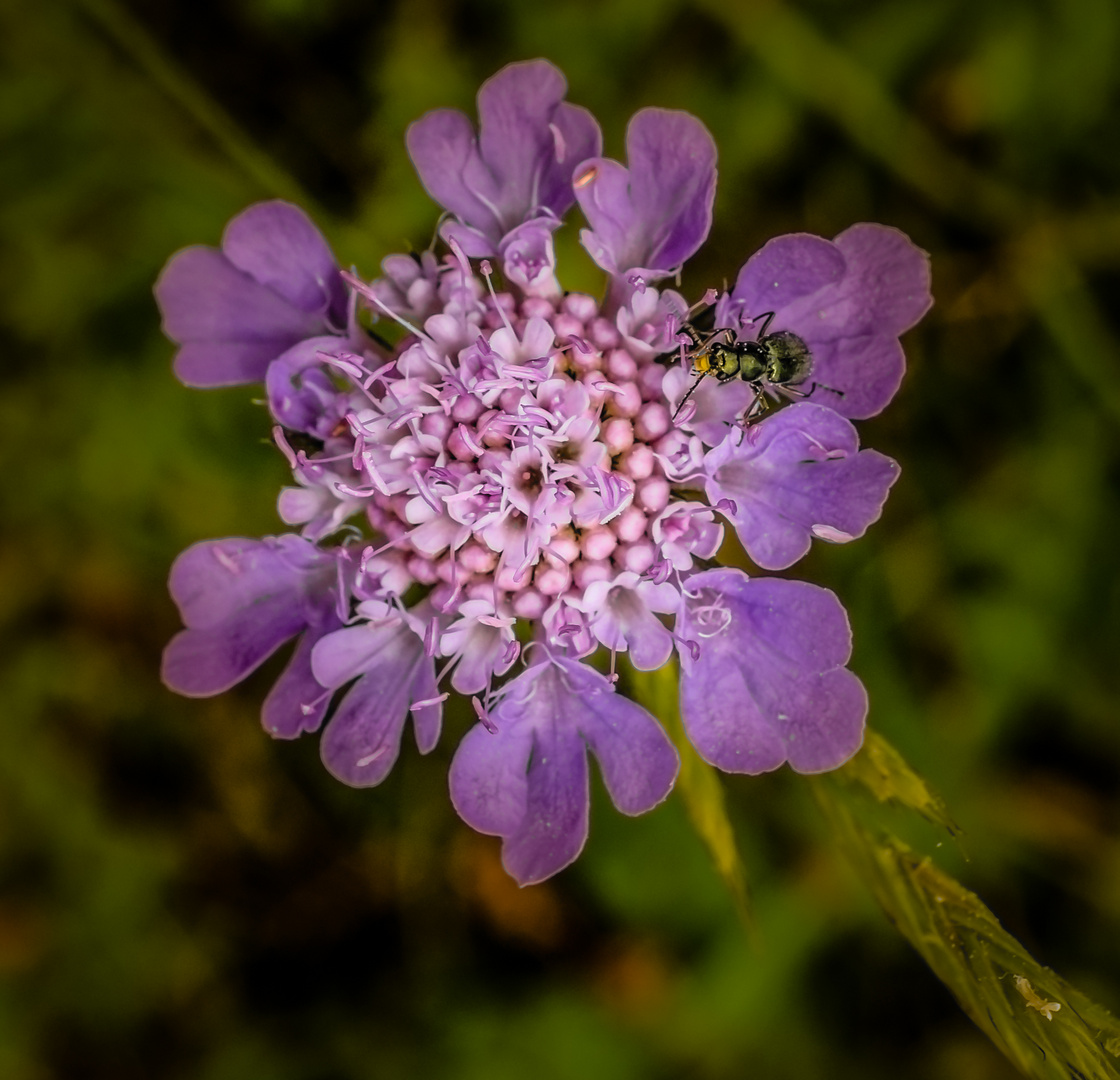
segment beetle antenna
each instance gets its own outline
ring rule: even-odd
[[[774,317],[775,312],[771,311],[755,317],[749,320],[753,323],[763,319],[764,321],[758,332],[758,339],[765,337],[769,326]]]
[[[672,417],[672,422],[675,422],[677,417],[682,410],[685,404],[691,397],[707,374],[709,372],[701,372],[696,378],[694,382],[680,402]]]

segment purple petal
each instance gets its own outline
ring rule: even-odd
[[[337,628],[341,624],[335,619],[320,628],[309,629],[301,635],[289,663],[264,701],[262,712],[262,727],[275,738],[293,739],[304,733],[318,730],[325,715],[331,696],[315,678],[311,666],[311,655],[314,646],[323,635]]]
[[[896,462],[873,450],[858,450],[858,436],[852,424],[829,408],[809,403],[795,403],[744,432],[735,430],[705,457],[706,491],[711,505],[729,498],[735,507],[727,513],[751,559],[764,569],[785,569],[807,553],[813,535],[839,542],[857,538],[879,517],[890,487],[900,474]]]
[[[431,111],[408,128],[406,139],[408,152],[424,187],[437,203],[496,242],[503,231],[496,205],[496,182],[480,157],[473,126],[467,117],[457,110],[441,109]]]
[[[850,654],[850,630],[845,612],[831,592],[802,582],[773,579],[750,579],[736,570],[714,570],[690,577],[679,633],[700,643],[699,659],[682,655],[681,706],[685,729],[701,757],[725,771],[755,774],[772,769],[787,760],[797,772],[817,772],[835,768],[860,747],[868,700],[860,681],[843,667]]]
[[[167,645],[163,660],[163,679],[170,688],[192,697],[220,693],[245,677],[287,640],[309,626],[322,627],[333,617],[336,587],[336,558],[297,536],[287,535],[259,541],[235,538],[198,543],[181,554],[171,569],[169,588],[188,628]]]
[[[533,750],[528,769],[526,810],[519,829],[505,838],[502,851],[503,866],[523,886],[545,880],[573,862],[583,849],[588,833],[589,801],[589,777],[585,749],[575,730],[557,725],[541,725],[535,729]]]
[[[502,723],[493,733],[480,723],[468,731],[458,746],[451,765],[449,777],[451,799],[456,810],[467,824],[481,833],[504,836],[514,835],[524,820],[528,803],[528,766],[535,739],[532,725]]]
[[[611,689],[610,682],[587,665],[564,659],[557,659],[569,689],[568,706],[582,714],[577,726],[598,761],[606,787],[616,808],[629,815],[645,813],[664,800],[672,789],[679,769],[679,758],[664,730],[649,712]]]
[[[380,622],[367,621],[344,627],[324,636],[315,649],[312,659],[312,666],[316,679],[322,686],[335,689],[357,677],[394,660],[399,651],[401,634],[413,634],[400,620]]]
[[[849,269],[844,282],[846,289],[857,291],[862,301],[844,328],[847,335],[890,332],[896,336],[913,327],[932,307],[930,264],[928,255],[914,245],[904,233],[894,228],[872,223],[857,223],[837,236],[834,243],[847,259]]]
[[[290,535],[262,540],[235,538],[205,541],[193,545],[178,556],[170,572],[169,589],[185,624],[193,630],[214,627],[250,606],[260,605],[276,595],[291,599],[310,570],[330,566],[334,561],[306,540]]]
[[[648,276],[663,276],[678,269],[701,246],[710,228],[716,178],[716,147],[705,127],[690,114],[660,109],[644,109],[632,118],[627,135],[628,169],[609,159],[597,158],[584,162],[576,171],[576,196],[592,228],[580,234],[585,247],[600,266],[618,276],[632,269],[646,270]]]
[[[811,380],[803,389],[809,389],[811,401],[830,407],[842,415],[857,419],[872,416],[881,411],[898,390],[905,372],[905,356],[899,339],[894,335],[873,334],[837,338],[830,341],[812,343],[813,368]]]
[[[370,636],[377,640],[368,652],[362,675],[340,702],[321,739],[320,751],[325,767],[338,779],[351,786],[364,787],[378,785],[390,771],[399,754],[401,737],[416,686],[426,687],[434,682],[434,676],[427,677],[435,662],[425,654],[422,640],[404,624],[381,629]],[[313,651],[312,668],[323,682],[324,655],[330,658],[340,636],[350,633],[348,629],[326,636]],[[338,673],[332,672],[329,683]]]
[[[897,390],[904,368],[904,359],[896,338],[918,321],[931,305],[929,257],[897,229],[864,222],[844,231],[832,243],[808,234],[793,234],[772,239],[742,267],[731,296],[721,301],[717,316],[719,323],[737,329],[748,320],[773,311],[768,331],[790,330],[810,345],[813,358],[812,382],[805,387],[815,399],[852,418],[868,417],[881,410]]]
[[[434,660],[419,664],[414,674],[410,689],[412,704],[410,708],[413,724],[413,729],[418,749],[421,754],[428,754],[436,745],[440,736],[442,717],[442,701],[439,694],[436,678]]]
[[[303,213],[290,204],[271,202],[252,206],[228,224],[221,251],[207,247],[189,247],[173,255],[155,285],[155,294],[162,313],[164,333],[182,347],[175,360],[175,373],[187,385],[203,387],[229,385],[262,379],[270,361],[300,340],[344,327],[347,321],[347,294],[328,246]]]
[[[282,644],[304,629],[306,622],[302,612],[287,592],[258,601],[254,606],[242,610],[218,625],[204,629],[187,629],[176,635],[166,647],[163,654],[162,677],[165,684],[174,691],[190,697],[212,696],[229,689],[256,668]]]
[[[580,162],[599,155],[602,149],[602,139],[599,124],[588,110],[563,101],[553,114],[552,125],[554,140],[552,160],[556,162],[554,167],[546,158],[546,166],[540,174],[538,204],[549,209],[558,218],[562,217],[575,203],[576,197],[572,184],[573,170]]]
[[[278,422],[288,429],[305,432],[324,439],[338,420],[340,411],[337,407],[339,400],[346,403],[346,397],[338,391],[319,359],[319,354],[336,352],[340,343],[339,337],[318,336],[299,342],[276,358],[268,366],[265,381],[270,410]]]
[[[781,236],[768,241],[741,269],[731,296],[744,305],[746,317],[751,318],[770,311],[779,312],[792,302],[838,282],[846,273],[847,261],[836,244],[810,234],[801,233]]]
[[[296,206],[282,201],[271,201],[251,206],[229,222],[222,238],[222,251],[232,265],[282,297],[295,307],[305,312],[323,316],[332,316],[337,327],[346,326],[347,293],[332,252],[321,234],[303,211]]]
[[[612,801],[627,814],[642,813],[666,798],[678,768],[676,753],[655,720],[638,706],[615,694],[609,681],[588,667],[564,658],[554,658],[531,667],[511,683],[492,717],[495,734],[480,724],[467,733],[455,755],[450,772],[451,798],[458,812],[474,829],[503,836],[503,861],[508,871],[524,886],[553,875],[577,857],[586,839],[588,824],[588,776],[585,741],[599,759]]]
[[[496,246],[505,234],[542,209],[560,218],[574,200],[570,182],[574,164],[600,150],[599,127],[587,112],[561,102],[567,87],[561,72],[544,60],[508,65],[484,84],[477,95],[481,130],[477,139],[469,119],[456,110],[434,110],[409,127],[407,147],[421,180],[433,198]]]
[[[586,110],[562,102],[568,86],[561,72],[544,59],[508,65],[481,86],[478,96],[481,155],[500,184],[506,231],[521,223],[531,211],[545,207],[560,218],[576,200],[570,183],[575,164],[600,152],[601,140],[598,124]]]
[[[174,374],[185,386],[197,388],[211,388],[263,381],[270,362],[288,347],[290,338],[279,340],[248,342],[222,342],[208,341],[184,343],[177,352],[173,364]]]
[[[154,288],[163,317],[164,334],[184,347],[175,360],[176,375],[188,386],[232,385],[244,381],[263,379],[268,362],[295,342],[321,332],[324,324],[318,316],[298,309],[271,290],[237,269],[218,251],[207,247],[191,247],[176,253],[166,265]]]

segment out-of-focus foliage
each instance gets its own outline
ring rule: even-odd
[[[880,802],[916,809],[923,817],[956,832],[940,801],[876,732],[869,732],[865,745],[855,757],[829,776],[812,778],[816,796],[840,846],[895,927],[913,945],[976,1023],[1024,1074],[1046,1080],[1076,1077],[1109,1080],[1117,1075],[1115,1058],[1120,1057],[1120,1021],[1035,960],[1002,926],[980,899],[934,865],[930,856],[920,857],[888,830],[872,822],[857,792],[865,788]],[[1061,1023],[1053,1024],[1055,1016],[1065,1008]]]
[[[177,625],[163,582],[175,552],[199,538],[277,531],[273,500],[286,469],[266,441],[267,417],[243,390],[190,392],[174,383],[149,288],[167,254],[187,243],[216,243],[224,221],[253,200],[299,192],[345,260],[370,275],[386,253],[427,245],[436,215],[402,151],[405,126],[430,106],[470,107],[479,82],[509,60],[548,55],[604,125],[608,153],[621,155],[626,118],[645,104],[690,109],[714,131],[722,167],[713,238],[685,273],[693,296],[728,277],[769,236],[799,228],[831,236],[859,219],[897,224],[933,255],[936,308],[906,342],[911,370],[896,402],[861,432],[904,467],[882,519],[858,544],[817,548],[793,573],[835,589],[849,609],[873,722],[944,798],[963,840],[920,824],[898,839],[973,890],[1037,959],[1116,1014],[1120,1001],[1120,584],[1112,549],[1120,528],[1120,272],[1120,11],[1111,0],[881,0],[765,2],[430,0],[7,0],[0,8],[0,513],[0,671],[6,708],[0,769],[0,1076],[16,1080],[480,1078],[997,1078],[1016,1074],[890,925],[842,860],[808,782],[787,772],[725,783],[757,932],[749,939],[679,796],[644,819],[622,819],[597,796],[586,855],[552,883],[519,892],[499,869],[496,841],[470,833],[447,806],[445,772],[451,746],[472,718],[453,714],[447,743],[427,760],[409,751],[382,789],[351,792],[322,772],[314,739],[272,743],[256,718],[274,665],[221,699],[185,702],[159,687],[158,652]],[[562,279],[572,289],[600,287],[572,224],[557,235]],[[1038,994],[1074,1006],[1063,985],[1030,978]],[[1009,976],[998,991],[1019,1008]]]
[[[676,788],[695,831],[708,849],[716,869],[733,897],[746,926],[750,925],[748,889],[745,870],[736,840],[734,828],[727,811],[726,796],[719,772],[699,756],[686,735],[680,714],[677,665],[670,663],[653,672],[631,671],[630,680],[636,700],[656,715],[665,726],[679,754],[680,768]]]

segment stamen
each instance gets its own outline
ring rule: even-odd
[[[450,697],[450,692],[445,692],[435,697],[415,702],[410,706],[410,712],[414,713],[424,708],[430,707],[441,703]]]
[[[273,439],[293,470],[298,469],[298,457],[288,442],[284,433],[283,428],[279,425],[275,425],[272,430]]]
[[[470,263],[458,241],[453,238],[446,238],[447,243],[459,265],[460,270],[464,278],[473,278],[473,272]],[[495,211],[495,217],[501,216]]]
[[[684,638],[674,632],[671,631],[671,636],[678,646],[678,652],[682,647],[687,648],[694,662],[699,661],[701,652],[699,643],[693,640]]]
[[[413,473],[413,478],[420,496],[437,514],[443,512],[444,506],[442,502],[432,491],[424,474],[418,471]]]
[[[424,332],[418,329],[409,322],[390,309],[376,294],[371,287],[362,281],[355,275],[346,271],[340,271],[340,275],[347,284],[353,289],[375,304],[392,319],[416,336],[421,339],[430,340]]]
[[[336,355],[321,350],[316,353],[316,359],[320,362],[338,369],[348,378],[356,383],[360,383],[362,378],[369,373],[360,362],[355,364],[354,360],[361,360],[355,354],[347,353]]]
[[[483,259],[480,264],[480,271],[485,279],[490,294],[494,302],[495,307],[505,326],[516,338],[516,333],[505,311],[504,307],[500,304],[492,282],[492,268],[489,260]]]
[[[695,401],[683,402],[674,415],[673,420],[678,423],[683,424],[688,423],[695,416],[697,409],[697,405]]]
[[[314,713],[322,702],[333,694],[333,689],[328,689],[323,693],[308,703],[300,703],[300,710],[302,715],[308,716]]]
[[[472,706],[477,717],[484,727],[490,734],[495,735],[498,733],[498,728],[490,717],[484,705],[477,696],[472,696],[471,700]]]
[[[458,426],[458,431],[463,442],[471,452],[479,456],[483,455],[485,451],[482,445],[476,440],[472,431],[467,425],[460,423]]]
[[[425,629],[424,640],[423,638],[425,655],[429,657],[434,657],[436,653],[439,624],[438,619],[433,616],[428,623]]]
[[[344,573],[344,561],[349,561],[351,554],[348,550],[344,559],[339,559],[336,565],[337,590],[336,595],[335,612],[341,622],[347,622],[349,615],[349,602]]]

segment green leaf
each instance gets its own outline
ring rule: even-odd
[[[927,818],[952,827],[942,804],[888,743],[877,735],[869,737],[868,749],[837,773],[811,778],[812,787],[844,855],[864,881],[894,926],[906,937],[973,1020],[1020,1071],[1041,1079],[1077,1077],[1087,1080],[1115,1080],[1119,1076],[1120,1022],[1037,961],[1007,932],[979,898],[890,833],[864,820],[852,780],[868,786],[880,799],[899,802]]]
[[[680,756],[681,767],[676,786],[684,801],[689,819],[710,853],[717,870],[730,892],[742,919],[749,924],[749,894],[745,871],[726,809],[723,787],[716,770],[698,755],[687,738],[680,717],[677,672],[673,665],[667,664],[654,672],[632,672],[631,679],[635,699],[662,721]]]

